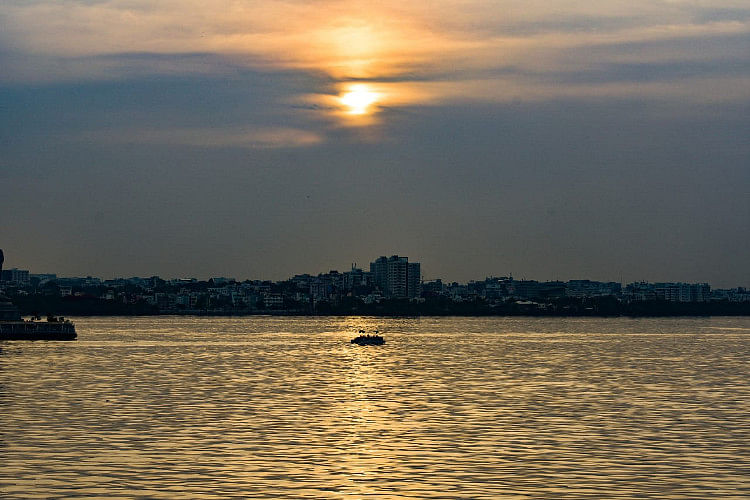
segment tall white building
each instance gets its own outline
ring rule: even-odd
[[[408,262],[408,257],[394,255],[390,257],[381,256],[370,264],[370,271],[374,283],[383,293],[386,297],[403,298],[412,298],[420,296],[421,283],[420,264],[415,262],[411,263]]]

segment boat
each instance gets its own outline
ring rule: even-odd
[[[382,345],[386,342],[383,337],[379,335],[377,330],[375,331],[375,335],[366,334],[364,330],[360,330],[359,333],[360,335],[351,340],[351,344],[356,344],[361,346],[368,345]]]
[[[61,317],[48,316],[47,321],[23,320],[20,315],[18,308],[11,303],[9,299],[0,293],[0,341],[21,340],[33,340],[69,341],[77,338],[75,326],[71,321]]]
[[[30,320],[24,321],[21,316],[18,308],[0,290],[0,341],[17,340],[42,340],[65,341],[75,340],[77,336],[74,323],[62,317],[58,318],[48,314],[46,323],[39,317],[34,317]],[[0,248],[0,282],[2,278],[2,268],[4,261],[4,254]]]

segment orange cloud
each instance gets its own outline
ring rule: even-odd
[[[48,70],[100,77],[118,72],[116,68],[101,69],[103,62],[90,57],[142,52],[160,54],[213,54],[240,65],[301,70],[327,74],[343,92],[351,79],[363,79],[380,90],[379,100],[372,107],[426,104],[465,98],[493,101],[514,98],[551,98],[589,92],[592,96],[620,92],[624,95],[641,94],[653,88],[656,96],[664,97],[659,85],[670,85],[669,79],[654,85],[633,85],[626,82],[589,82],[584,85],[554,80],[557,72],[586,71],[599,65],[727,59],[735,56],[731,48],[712,45],[696,52],[694,44],[710,37],[750,36],[750,7],[734,0],[653,2],[649,0],[582,2],[555,0],[498,1],[482,0],[442,0],[425,4],[388,0],[381,2],[327,0],[317,1],[209,2],[168,0],[156,3],[136,0],[111,0],[96,3],[39,1],[2,6],[3,42],[17,51],[68,62],[50,66]],[[158,61],[143,71],[222,72],[221,64],[205,67],[187,62],[170,67],[168,62]],[[740,18],[701,21],[701,15],[709,10],[744,9],[748,15]],[[340,95],[312,96],[325,108],[335,108]],[[634,43],[651,45],[648,51],[621,50]],[[34,73],[20,64],[16,74]],[[681,88],[692,83],[689,79],[673,83]],[[725,74],[713,77],[732,86]],[[747,98],[750,91],[729,93]],[[696,81],[713,78],[707,74]]]

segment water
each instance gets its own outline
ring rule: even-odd
[[[750,498],[750,318],[628,319],[439,318],[405,319],[355,318],[156,318],[93,318],[77,320],[79,340],[71,343],[9,342],[0,344],[0,494],[3,498],[231,498]],[[381,331],[388,343],[379,347],[360,347],[348,343],[360,328]]]

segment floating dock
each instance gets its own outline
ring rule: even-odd
[[[0,341],[13,340],[39,340],[68,341],[75,340],[77,336],[74,323],[68,321],[62,322],[47,322],[17,321],[12,322],[0,322]]]

